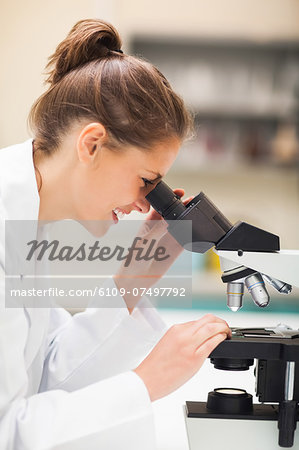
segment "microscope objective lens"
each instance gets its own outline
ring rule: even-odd
[[[241,282],[231,282],[227,283],[227,305],[232,312],[237,312],[242,306],[242,300],[244,292],[244,284]]]
[[[260,307],[265,307],[269,304],[270,298],[266,288],[265,285],[264,281],[261,274],[256,272],[252,275],[248,276],[245,280],[245,284],[249,292],[250,293],[255,304]]]

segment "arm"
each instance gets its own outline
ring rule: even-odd
[[[71,391],[122,372],[128,371],[136,367],[166,331],[166,326],[156,311],[145,298],[140,301],[138,306],[130,315],[122,296],[112,298],[114,307],[109,307],[111,299],[102,298],[83,312],[72,316],[63,309],[52,309],[48,339],[47,349],[40,391],[59,388]],[[104,284],[111,289],[115,286],[112,279]]]
[[[57,389],[32,395],[33,378],[39,370],[27,366],[25,355],[27,337],[30,331],[27,318],[23,309],[5,309],[1,304],[0,328],[0,448],[6,450],[33,449],[31,450],[52,449],[74,450],[103,448],[118,449],[121,441],[128,448],[137,450],[141,448],[151,450],[155,448],[150,399],[145,385],[134,372],[128,371],[103,381],[98,382],[70,393],[65,390]],[[0,292],[3,288],[3,280],[0,279]],[[37,353],[35,361],[40,357]],[[37,326],[33,322],[30,326]]]
[[[0,448],[4,450],[13,449],[55,449],[74,450],[104,448],[119,449],[120,443],[127,448],[138,450],[143,449],[151,450],[155,449],[154,432],[150,401],[146,388],[137,375],[132,372],[128,372],[71,393],[61,390],[55,390],[25,398],[20,396],[1,411],[0,428]]]

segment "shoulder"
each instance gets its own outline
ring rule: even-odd
[[[33,164],[32,155],[32,143],[33,139],[26,140],[27,141],[0,149],[0,196],[1,194],[1,184],[3,188],[3,186],[6,182],[12,179],[16,179],[15,180],[24,178],[24,172],[30,171]]]
[[[0,149],[0,212],[5,219],[16,220],[23,220],[25,219],[36,220],[38,216],[39,201],[32,154],[32,138],[25,142]]]
[[[0,167],[3,167],[2,164],[12,161],[16,162],[15,158],[18,154],[22,155],[27,153],[26,151],[32,150],[32,140],[34,139],[30,139],[26,141],[21,143],[2,148],[0,148],[0,158],[1,162]]]

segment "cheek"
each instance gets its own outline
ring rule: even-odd
[[[105,210],[105,201],[107,197],[107,193],[105,189],[105,183],[100,181],[99,177],[95,176],[92,174],[82,174],[77,180],[74,191],[75,200],[79,214],[81,213],[84,218],[88,220],[99,219],[98,215]]]
[[[141,191],[141,187],[138,181],[137,177],[132,178],[128,177],[123,177],[116,180],[116,179],[110,182],[110,190],[111,200],[115,203],[120,206],[129,204],[135,201],[140,197]]]
[[[102,215],[106,218],[108,217],[113,208],[125,206],[131,204],[139,199],[142,193],[141,179],[140,181],[134,173],[134,175],[128,171],[107,171],[96,174],[90,174],[86,178],[82,177],[80,184],[82,190],[80,194],[80,200],[81,208],[84,212],[84,215],[88,215],[94,217],[98,217]]]

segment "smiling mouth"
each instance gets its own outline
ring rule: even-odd
[[[124,217],[125,213],[125,212],[118,208],[116,208],[112,210],[112,215],[114,223],[118,223],[119,219],[122,219]]]

